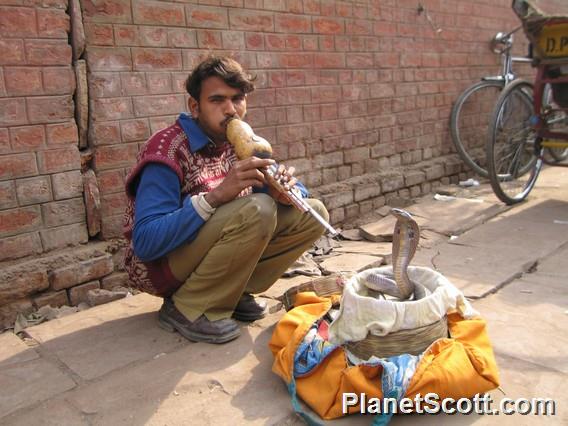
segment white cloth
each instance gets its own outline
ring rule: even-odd
[[[421,284],[432,292],[421,300],[403,302],[369,297],[365,281],[366,275],[379,273],[392,276],[392,266],[386,266],[367,270],[353,276],[345,285],[341,301],[338,317],[330,324],[329,331],[330,343],[341,344],[351,341],[359,341],[367,337],[368,332],[378,336],[383,336],[396,331],[415,328],[432,324],[449,313],[456,311],[466,319],[479,316],[477,312],[466,299],[462,292],[440,273],[425,267],[409,266],[407,270],[410,280]]]

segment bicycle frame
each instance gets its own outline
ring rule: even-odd
[[[520,30],[523,26],[519,26],[509,32],[504,34],[498,32],[491,41],[493,52],[501,54],[503,59],[502,61],[501,74],[494,76],[483,77],[481,81],[504,81],[505,86],[515,79],[516,75],[513,71],[513,62],[524,63],[531,63],[532,59],[528,57],[519,57],[510,55],[513,43],[513,34]],[[497,47],[499,44],[503,44],[503,48],[498,50]]]

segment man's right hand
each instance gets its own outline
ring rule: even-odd
[[[261,187],[265,185],[264,175],[259,169],[265,168],[276,162],[272,159],[262,159],[255,157],[251,157],[244,160],[237,161],[230,170],[224,180],[214,189],[204,196],[209,205],[214,208],[233,200],[241,191],[250,186]]]

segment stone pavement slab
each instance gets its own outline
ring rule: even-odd
[[[568,335],[565,331],[566,313],[568,306],[568,294],[566,290],[566,278],[557,277],[553,280],[549,276],[545,279],[539,278],[534,279],[530,276],[516,281],[506,286],[497,293],[475,303],[474,305],[488,322],[488,328],[495,351],[503,356],[513,357],[554,370],[568,375],[568,358],[565,351],[568,346]]]
[[[373,256],[362,254],[347,253],[336,256],[330,257],[321,262],[321,267],[326,271],[331,273],[346,272],[358,272],[369,268],[381,266],[385,262],[383,257],[379,256]]]
[[[481,224],[500,213],[509,209],[510,207],[498,202],[485,201],[481,199],[457,198],[444,201],[434,200],[436,199],[428,197],[407,209],[415,218],[421,229],[424,229],[448,236],[461,234],[470,229]]]
[[[6,367],[0,368],[0,379],[2,396],[0,399],[0,421],[5,416],[17,410],[47,399],[75,387],[75,382],[67,375],[59,369],[57,365],[46,360],[40,358],[29,361],[13,364]]]
[[[531,268],[536,260],[544,258],[568,242],[568,226],[558,222],[556,218],[568,215],[568,202],[556,200],[547,200],[534,203],[520,211],[511,210],[490,220],[461,235],[457,238],[418,252],[412,262],[413,265],[433,267],[443,274],[469,297],[479,298],[489,294]]]
[[[27,334],[41,344],[41,348],[56,357],[83,380],[90,380],[133,363],[150,359],[160,353],[171,351],[186,344],[186,341],[176,334],[165,333],[156,327],[156,313],[161,305],[161,299],[145,294],[141,294],[135,297],[131,297],[74,314],[73,316],[54,320],[25,330]]]
[[[19,363],[39,358],[39,356],[36,351],[25,343],[16,335],[10,332],[0,334],[0,369],[4,368],[12,364]]]

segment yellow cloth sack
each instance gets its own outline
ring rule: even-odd
[[[456,313],[448,314],[448,326],[451,337],[435,341],[424,353],[408,386],[404,397],[413,398],[419,393],[423,396],[429,393],[436,393],[440,399],[448,397],[458,399],[464,397],[472,397],[476,394],[486,392],[499,386],[498,371],[492,348],[487,334],[485,321],[480,318],[466,320]],[[322,419],[334,419],[342,416],[342,398],[344,393],[366,394],[367,398],[382,398],[381,381],[382,367],[365,365],[352,366],[348,365],[344,348],[339,346],[307,375],[295,378],[295,391]],[[277,374],[289,385],[293,383],[294,358],[298,347],[313,324],[327,313],[336,299],[318,297],[313,291],[296,295],[295,307],[285,314],[276,326],[269,344],[274,357],[273,371]],[[350,413],[359,412],[360,407],[349,407]]]

